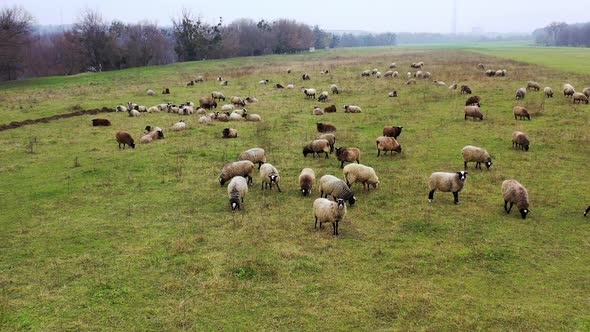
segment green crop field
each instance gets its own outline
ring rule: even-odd
[[[260,114],[264,121],[198,124],[198,117],[156,112],[132,119],[122,112],[80,116],[0,132],[0,330],[199,330],[366,330],[590,330],[590,219],[581,215],[590,202],[588,168],[590,152],[590,106],[574,104],[560,92],[567,81],[579,90],[590,84],[582,57],[552,69],[553,60],[579,50],[444,49],[376,48],[186,63],[114,72],[34,79],[0,84],[0,124],[105,106],[111,107],[131,101],[149,106],[168,101],[179,103],[222,91],[228,96],[255,96],[260,102],[246,106],[250,113]],[[357,205],[350,207],[336,238],[329,227],[314,229],[312,203],[320,194],[315,187],[311,197],[301,197],[297,179],[302,167],[312,167],[318,178],[326,173],[343,177],[336,158],[303,158],[302,147],[318,135],[314,126],[319,120],[337,126],[337,145],[361,148],[361,163],[376,169],[381,187],[366,193],[355,183]],[[251,147],[262,147],[280,172],[282,193],[262,191],[257,171],[241,212],[230,212],[226,190],[216,181],[223,166]],[[470,144],[486,148],[495,160],[491,170],[475,170],[472,164],[457,206],[450,193],[436,193],[434,202],[428,203],[427,179],[432,172],[463,170],[461,148]],[[423,79],[408,87],[404,82],[410,63],[424,60],[434,79],[468,85],[482,100],[483,121],[462,119],[466,96]],[[532,211],[524,221],[515,208],[510,216],[504,212],[500,186],[504,179],[517,179],[528,189]],[[298,88],[305,86],[327,91],[334,82],[344,91],[331,97],[326,105],[335,104],[339,112],[320,116],[310,115],[317,101],[306,100]],[[114,136],[118,130],[127,130],[138,140],[146,124],[164,128],[165,139],[119,151]],[[376,158],[375,140],[385,125],[402,125],[402,153]],[[523,101],[514,100],[514,91],[531,79],[555,89],[555,98],[545,99],[542,92],[529,92]],[[404,79],[360,78],[361,70],[377,68],[383,72],[395,61]],[[513,130],[525,131],[531,139],[531,149],[526,153],[510,147]],[[532,114],[532,121],[516,121],[511,113],[514,105],[526,106]],[[493,69],[507,69],[508,76],[488,78],[476,67],[480,62]],[[221,140],[221,129],[232,126],[240,131],[238,139]],[[264,78],[273,83],[294,84],[297,89],[281,90],[257,83]],[[113,127],[91,127],[91,118],[110,118]],[[180,132],[168,131],[169,126],[184,118],[190,129]],[[362,114],[343,114],[344,103],[362,106]],[[188,88],[184,84],[197,75],[205,75],[209,81]],[[221,75],[231,83],[223,88],[213,79]],[[154,98],[144,95],[148,87],[158,92]],[[165,87],[172,89],[169,97],[158,94]],[[399,98],[386,97],[392,89],[398,90]],[[311,74],[311,81],[301,81],[303,71]],[[524,63],[538,60],[547,66]]]

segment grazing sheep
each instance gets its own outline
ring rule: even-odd
[[[173,131],[181,131],[186,129],[186,124],[184,120],[180,120],[180,121],[174,124],[170,129]]]
[[[327,70],[322,70],[321,69],[320,74],[328,74],[329,72],[329,70],[325,69]]]
[[[449,90],[456,90],[458,88],[458,84],[454,83],[449,86]]]
[[[221,86],[227,86],[229,85],[229,81],[227,80],[225,80],[221,82],[220,85]]]
[[[464,111],[464,120],[467,120],[468,117],[470,117],[474,119],[478,119],[483,120],[484,117],[480,110],[478,106],[465,106]]]
[[[396,63],[394,62],[395,63],[391,63],[389,67],[390,68],[396,68]]]
[[[328,99],[328,93],[327,91],[323,91],[318,97],[318,101],[321,102],[326,102]]]
[[[336,131],[336,127],[330,124],[326,124],[319,122],[317,123],[316,124],[316,128],[318,132],[323,133],[331,133]]]
[[[257,83],[262,84],[264,84],[265,85],[269,83],[269,80],[267,79],[263,80],[262,80]]]
[[[409,79],[414,75],[410,72],[407,72],[406,77],[407,75],[407,79]]]
[[[170,89],[168,88],[164,88],[164,91],[163,89],[162,94],[170,94]]]
[[[583,93],[575,92],[573,95],[573,103],[579,102],[577,103],[585,102],[587,105],[589,102],[589,100],[587,96]]]
[[[290,69],[291,68],[287,69],[287,73],[289,74],[293,71]]]
[[[590,98],[590,87],[587,87],[583,89],[583,93],[586,97]]]
[[[425,79],[429,79],[433,76],[432,75],[430,72],[426,71],[425,73],[424,71],[423,78]]]
[[[352,189],[352,184],[356,182],[362,182],[364,191],[369,191],[371,185],[375,189],[377,189],[380,183],[374,169],[370,167],[360,164],[348,164],[343,170],[344,177],[348,186]]]
[[[218,76],[216,80],[220,82],[224,81],[222,80],[224,79],[220,76]]]
[[[134,109],[129,109],[128,112],[129,117],[138,117],[142,114],[140,112]]]
[[[126,112],[128,111],[127,107],[126,107],[122,105],[117,105],[115,109],[116,109],[116,112]]]
[[[333,95],[334,94],[339,94],[340,91],[337,85],[336,84],[332,84],[330,87],[330,89]]]
[[[254,97],[248,97],[244,100],[248,103],[257,103],[258,101],[258,99]]]
[[[221,110],[222,111],[230,111],[234,110],[234,105],[232,104],[224,104],[226,105],[222,105]]]
[[[353,105],[344,105],[344,113],[361,113],[362,111],[362,110],[359,106]]]
[[[459,204],[459,198],[458,193],[463,189],[466,179],[468,172],[464,171],[451,173],[449,172],[435,172],[431,174],[428,185],[430,191],[428,197],[429,201],[432,202],[434,198],[434,193],[437,189],[442,192],[452,192],[454,197],[454,204]]]
[[[262,186],[262,191],[268,186],[270,191],[272,191],[273,183],[277,188],[279,192],[281,192],[280,185],[279,187],[280,179],[280,175],[278,171],[272,164],[267,163],[262,165],[260,169],[260,175]]]
[[[246,106],[246,102],[245,100],[241,98],[236,96],[232,96],[230,99],[232,104],[238,106],[242,106],[242,107]]]
[[[327,113],[335,113],[337,110],[335,105],[330,105],[332,106],[329,106],[325,108],[324,107],[324,112]]]
[[[377,74],[378,72],[379,74],[379,70],[375,68],[375,70],[374,68],[371,72],[371,76],[372,74],[373,76]]]
[[[212,124],[212,117],[208,115],[204,115],[199,118],[198,122],[201,124],[209,125]]]
[[[516,95],[515,93],[516,100],[520,100],[525,98],[526,94],[526,89],[524,88],[520,88],[516,90]]]
[[[319,220],[321,230],[323,223],[332,223],[333,229],[333,235],[338,235],[339,223],[344,217],[347,211],[346,206],[343,199],[338,199],[337,201],[333,201],[323,198],[319,198],[314,201],[313,206],[315,222],[314,229],[316,229]]]
[[[329,143],[330,148],[330,152],[331,154],[334,150],[334,146],[336,141],[336,137],[334,134],[330,133],[326,133],[326,134],[319,135],[316,139],[324,139],[328,141]]]
[[[217,102],[211,97],[201,97],[199,100],[199,104],[201,108],[208,109],[212,109],[217,107]]]
[[[553,98],[553,92],[552,88],[548,87],[545,87],[544,89],[544,93],[545,97],[549,98]]]
[[[466,85],[462,85],[461,88],[460,93],[463,94],[463,93],[467,94],[471,94],[472,92],[472,90]]]
[[[393,150],[394,151],[400,153],[401,153],[402,149],[401,145],[399,144],[395,138],[391,137],[383,136],[381,136],[376,139],[376,144],[378,152],[377,157],[379,157],[382,150],[383,152],[384,150],[384,155],[389,151],[391,156]]]
[[[303,154],[305,158],[310,152],[314,158],[317,153],[318,157],[320,153],[325,153],[325,157],[326,159],[330,156],[327,154],[331,151],[329,141],[325,139],[317,139],[307,144],[303,149]]]
[[[129,146],[132,148],[135,148],[135,145],[134,140],[131,135],[128,132],[120,131],[116,133],[116,139],[118,143],[119,149],[121,149],[121,145],[123,145],[123,150],[127,144]]]
[[[320,108],[317,106],[315,106],[312,113],[314,115],[324,115],[324,110]]]
[[[111,124],[110,120],[101,118],[95,118],[97,119],[92,119],[92,125],[96,127],[97,126],[111,126]]]
[[[393,71],[389,70],[390,71],[386,71],[383,75],[385,78],[389,77],[393,77]]]
[[[301,172],[299,176],[299,183],[301,190],[302,195],[304,196],[308,196],[310,195],[312,190],[315,185],[316,179],[315,172],[310,168],[304,168]]]
[[[485,70],[485,66],[481,63],[480,62],[477,66],[478,69]]]
[[[163,129],[156,127],[147,126],[145,130],[149,132],[140,138],[140,142],[141,144],[145,144],[155,141],[153,140],[164,139]]]
[[[496,75],[496,71],[492,70],[486,70],[485,73],[486,76],[491,77]]]
[[[336,149],[336,152],[337,160],[341,162],[341,168],[345,167],[344,166],[344,162],[352,162],[356,161],[358,165],[359,162],[360,164],[360,157],[361,153],[360,149],[356,148],[341,148],[341,147]]]
[[[529,149],[530,144],[527,135],[522,132],[518,131],[514,131],[512,135],[512,147],[516,147],[518,149],[523,149],[524,151],[528,151]]]
[[[442,81],[439,81],[435,80],[433,81],[434,85],[439,86],[446,86],[446,83]]]
[[[288,89],[294,89],[294,85],[293,84],[289,84],[285,87]]]
[[[325,175],[320,178],[320,187],[319,185],[320,193],[320,197],[325,197],[326,199],[329,194],[334,199],[342,199],[349,202],[350,207],[354,205],[356,201],[356,197],[355,197],[353,192],[347,185],[344,181],[332,175]]]
[[[243,119],[244,117],[246,121],[257,122],[263,121],[260,115],[256,114],[244,113],[243,115]]]
[[[398,138],[401,133],[403,128],[402,126],[384,126],[383,131],[383,136],[392,137],[396,139]]]
[[[224,128],[222,132],[222,137],[225,138],[237,138],[238,136],[238,132],[236,129],[232,128]]]
[[[563,88],[564,94],[564,96],[568,97],[571,96],[576,92],[574,88],[571,84],[566,83],[565,85],[564,83],[564,90]]]
[[[538,83],[534,81],[528,81],[526,89],[528,91],[530,89],[535,91],[539,91],[541,87],[540,87],[539,83]]]
[[[464,168],[467,169],[468,162],[476,162],[475,169],[479,168],[481,171],[481,163],[485,163],[488,170],[493,163],[491,158],[489,154],[486,149],[470,145],[466,145],[462,150],[462,154],[464,162]]]
[[[262,164],[266,163],[266,157],[265,150],[261,148],[252,148],[248,150],[247,150],[240,154],[238,160],[248,160],[255,164],[258,163],[258,168],[259,170],[262,165]]]
[[[411,79],[407,81],[406,84],[407,85],[409,85],[416,84],[416,80],[412,79]]]
[[[585,210],[584,215],[584,217],[587,216],[588,212],[590,212],[590,206]]]
[[[388,97],[397,97],[398,95],[397,96],[397,92],[396,90],[392,90],[392,91],[388,93]]]
[[[519,118],[521,119],[525,119],[526,118],[530,120],[531,120],[530,114],[526,108],[521,106],[515,106],[513,109],[515,120]]]
[[[188,82],[187,81],[186,86],[194,86],[195,82],[195,81],[192,80]]]
[[[194,81],[196,83],[200,83],[205,81],[204,77],[200,75],[196,77]]]
[[[480,103],[481,99],[479,96],[472,96],[470,97],[469,97],[465,104],[465,106],[476,106],[481,107]]]
[[[381,78],[382,76],[381,72],[377,71],[379,72],[376,72],[375,77],[377,78]]]
[[[418,70],[418,72],[417,70],[415,74],[414,72],[414,77],[417,78],[423,78],[424,74],[421,70]]]
[[[222,187],[226,182],[231,180],[234,176],[241,176],[247,178],[247,183],[252,184],[253,180],[252,176],[254,168],[254,164],[248,160],[243,160],[235,162],[231,162],[225,165],[224,166],[219,177],[219,182]]]
[[[211,96],[213,99],[214,100],[221,100],[225,101],[226,99],[225,95],[221,92],[217,91],[213,91],[211,94]]]
[[[306,73],[305,72],[302,76],[302,80],[310,80],[310,76]]]
[[[506,180],[502,182],[502,193],[504,201],[504,210],[509,214],[515,203],[521,214],[522,219],[526,219],[527,216],[530,211],[529,206],[528,192],[524,186],[515,180]],[[508,208],[508,203],[511,205]]]
[[[154,93],[156,92],[150,89],[149,88],[146,92],[147,95],[150,96],[155,96],[156,93]]]
[[[313,99],[315,100],[316,93],[316,89],[307,89],[303,87],[302,86],[301,90],[305,95],[307,99]]]
[[[500,75],[504,77],[505,75],[506,77],[507,71],[506,69],[502,69],[502,75]]]
[[[277,83],[273,86],[277,89],[283,89],[284,87],[282,84],[278,83]]]
[[[371,71],[369,70],[363,70],[365,71],[361,72],[361,77],[370,77],[371,75]]]
[[[148,108],[147,113],[159,113],[161,111],[159,107],[158,108],[159,104],[158,106],[153,106]]]
[[[393,73],[393,77],[396,78],[400,77],[399,76],[399,75],[398,71],[394,71]]]
[[[228,186],[227,191],[229,199],[229,203],[232,210],[233,211],[241,209],[241,205],[244,201],[244,197],[248,191],[248,184],[246,178],[239,176],[234,176],[231,180]]]
[[[179,108],[178,114],[183,115],[190,115],[194,113],[194,110],[192,106],[185,105],[181,105]]]
[[[495,75],[496,76],[501,77],[499,76],[503,76],[503,71],[501,70],[496,70]]]

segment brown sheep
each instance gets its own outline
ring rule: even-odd
[[[129,145],[131,148],[135,148],[135,145],[134,140],[131,135],[128,132],[120,131],[116,133],[116,139],[118,143],[119,149],[121,149],[121,144],[123,144],[123,150],[125,147],[125,145]]]
[[[337,160],[342,162],[341,163],[341,168],[345,167],[343,166],[344,162],[352,162],[356,161],[358,165],[359,162],[360,164],[360,156],[361,152],[360,149],[356,148],[343,148],[339,147],[341,148],[336,148],[336,152]]]
[[[476,106],[481,107],[480,103],[481,99],[479,96],[472,96],[470,97],[469,97],[465,104],[465,106]]]
[[[170,94],[170,92],[169,88],[165,88],[162,93],[163,94]]]
[[[385,126],[383,129],[383,136],[392,137],[397,138],[401,134],[403,127],[399,126]]]
[[[334,132],[336,131],[336,127],[330,124],[316,123],[316,127],[318,132],[323,133],[329,133]]]
[[[92,119],[92,122],[93,126],[111,126],[111,122],[107,119],[99,118],[95,118],[97,119]]]
[[[463,93],[470,94],[472,93],[472,90],[466,85],[462,85],[461,88],[460,93],[463,94]]]
[[[530,114],[526,108],[521,106],[515,106],[513,109],[515,120],[519,118],[522,119],[526,118],[529,120],[531,120]]]
[[[573,95],[573,103],[579,102],[577,103],[585,102],[587,105],[589,102],[589,100],[587,96],[583,93],[575,92]]]
[[[217,106],[217,102],[211,97],[201,97],[199,100],[200,107],[205,109],[209,109],[216,108]]]
[[[401,153],[402,149],[401,145],[398,143],[396,139],[392,137],[381,136],[376,139],[376,144],[378,152],[377,157],[379,157],[381,151],[385,151],[384,152],[385,155],[389,150],[391,155],[391,151],[395,151],[399,153]]]
[[[329,106],[325,108],[324,107],[324,112],[327,113],[332,113],[337,112],[337,109],[335,105],[330,105],[332,106]]]

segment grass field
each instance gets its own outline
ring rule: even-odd
[[[0,84],[0,124],[133,101],[150,106],[161,102],[194,100],[220,89],[227,96],[256,96],[261,102],[247,106],[250,112],[262,115],[263,123],[229,123],[240,131],[238,140],[221,140],[221,132],[227,123],[199,127],[196,117],[159,113],[130,118],[120,112],[100,115],[111,120],[113,127],[92,128],[89,115],[0,132],[0,330],[431,330],[590,330],[590,224],[581,214],[590,202],[588,168],[590,152],[590,105],[573,105],[558,92],[565,81],[579,88],[590,85],[587,75],[578,70],[586,60],[578,57],[560,68],[534,65],[460,49],[415,49],[378,48],[199,62],[95,74],[45,78]],[[319,191],[304,199],[298,191],[297,176],[303,167],[312,167],[318,175],[343,175],[333,154],[328,160],[301,156],[301,147],[316,136],[315,123],[319,120],[337,125],[337,146],[356,146],[362,150],[361,163],[375,168],[382,182],[379,189],[366,194],[355,184],[357,204],[349,210],[336,238],[329,227],[314,231],[311,205]],[[245,199],[245,211],[231,213],[225,189],[216,181],[222,166],[242,151],[258,145],[267,151],[269,161],[281,171],[283,193],[261,191],[258,175]],[[359,78],[361,70],[377,68],[384,72],[390,62],[397,62],[403,76],[411,62],[423,60],[435,79],[469,85],[481,98],[485,121],[462,120],[465,97],[424,80],[407,87],[404,79]],[[487,148],[496,163],[489,172],[471,169],[458,206],[452,204],[452,194],[436,192],[433,204],[427,201],[427,180],[431,172],[462,170],[461,147],[471,144]],[[305,100],[299,90],[278,90],[257,83],[260,79],[327,90],[332,82],[338,84],[344,92],[329,99],[340,109],[334,114],[315,117],[310,114],[316,102]],[[532,209],[524,222],[517,212],[505,215],[500,189],[503,179],[515,178],[528,188]],[[128,130],[137,140],[146,124],[164,127],[166,139],[132,149],[119,150],[113,136],[117,130]],[[402,125],[402,154],[377,158],[374,143],[385,125]],[[557,91],[553,100],[531,91],[523,102],[514,101],[514,91],[532,79]],[[529,153],[511,149],[511,132],[522,130],[532,139]],[[508,77],[488,78],[475,68],[480,61],[491,68],[507,68]],[[512,106],[525,105],[532,113],[532,121],[514,121]],[[191,129],[179,133],[165,131],[180,118],[186,119]],[[212,80],[190,88],[182,84],[199,73]],[[480,50],[524,61],[521,51]],[[165,86],[173,90],[170,96],[145,97],[145,89],[161,90]],[[343,104],[361,105],[362,114],[342,114]],[[230,80],[230,86],[222,88],[211,79],[219,75]],[[391,88],[397,88],[400,98],[386,97]],[[311,73],[311,81],[301,82],[301,72]],[[321,76],[318,71],[328,68],[331,74]],[[548,60],[557,50],[546,50]]]

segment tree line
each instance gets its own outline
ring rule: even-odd
[[[288,19],[280,19],[273,21],[261,20],[257,22],[245,17],[224,25],[221,17],[215,24],[209,24],[185,9],[179,17],[172,20],[171,27],[161,27],[148,21],[130,24],[116,20],[108,22],[98,11],[88,10],[82,12],[77,22],[70,27],[50,31],[35,29],[34,17],[20,6],[0,9],[0,80],[11,80],[29,77],[76,74],[80,72],[117,70],[126,68],[167,64],[175,62],[257,55],[293,53],[306,51],[313,47],[317,49],[341,47],[396,45],[396,35],[391,33],[358,35],[346,34],[342,36],[325,31],[318,26],[312,26]]]
[[[533,32],[533,36],[537,44],[548,46],[563,46],[586,47],[590,47],[590,22],[574,24],[568,24],[561,22],[554,22],[545,27],[538,29]]]

